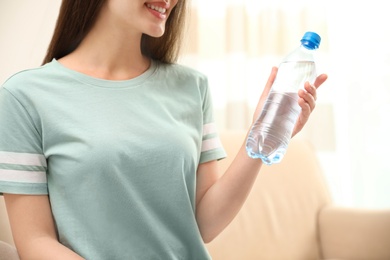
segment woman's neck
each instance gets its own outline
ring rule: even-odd
[[[98,19],[93,27],[76,49],[76,50],[58,61],[69,68],[94,77],[111,80],[124,80],[133,78],[139,76],[149,68],[151,60],[144,56],[141,51],[141,42],[142,34],[129,32],[119,26],[114,26],[107,22],[103,23],[103,19]]]

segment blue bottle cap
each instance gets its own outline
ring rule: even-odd
[[[321,38],[317,33],[313,32],[306,32],[302,38],[301,40],[301,44],[308,49],[312,49],[310,50],[316,49],[319,47],[321,40]]]

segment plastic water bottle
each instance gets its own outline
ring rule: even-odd
[[[246,148],[248,155],[252,158],[260,158],[265,164],[270,165],[281,161],[287,149],[295,123],[300,113],[301,109],[298,103],[298,90],[302,88],[307,81],[313,83],[316,77],[316,72],[314,58],[314,53],[319,46],[321,39],[319,35],[313,32],[306,32],[301,40],[301,45],[284,58],[279,66],[277,74],[271,90],[260,115],[253,125],[247,139]]]

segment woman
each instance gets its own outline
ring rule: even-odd
[[[186,11],[186,0],[89,0],[63,0],[57,25],[43,66],[18,73],[5,82],[0,92],[0,136],[5,137],[0,140],[0,190],[4,195],[15,241],[21,259],[90,259],[94,260],[125,259],[211,259],[203,243],[211,241],[232,221],[244,202],[261,167],[261,161],[248,158],[243,145],[230,168],[220,177],[216,161],[226,156],[219,142],[212,113],[212,105],[206,77],[197,71],[175,64],[177,58]],[[299,94],[302,111],[294,130],[294,135],[302,129],[315,106],[316,90],[326,79],[326,75],[320,75],[312,87],[308,83]],[[256,119],[277,72],[277,68],[273,68],[254,115]]]

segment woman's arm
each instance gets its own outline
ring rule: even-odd
[[[254,160],[248,156],[245,147],[245,139],[235,158],[224,174],[219,178],[218,165],[216,161],[207,162],[199,165],[197,173],[197,190],[196,201],[197,205],[196,214],[197,221],[203,240],[207,243],[211,241],[232,221],[239,211],[244,203],[255,181],[262,164],[262,160]],[[299,93],[299,104],[302,110],[293,131],[293,136],[299,132],[307,122],[310,115],[315,106],[316,96],[316,89],[327,79],[327,75],[321,74],[312,87],[308,82],[305,86],[305,91],[301,90]],[[270,90],[277,72],[277,68],[273,68],[254,114],[254,121],[258,117]]]
[[[84,259],[58,242],[55,225],[52,215],[48,196],[44,195],[24,195],[4,194],[7,210],[16,247],[20,256],[21,260],[35,259],[38,260],[50,260],[54,259],[59,260],[79,260]]]

